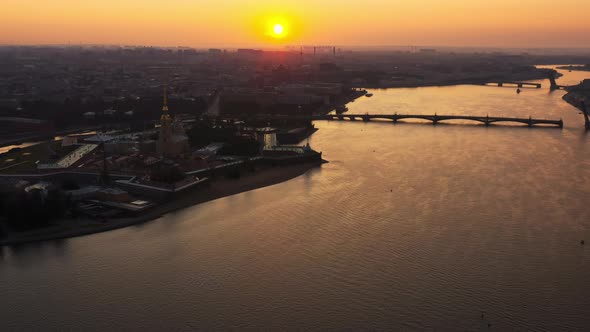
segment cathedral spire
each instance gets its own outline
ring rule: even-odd
[[[168,79],[163,87],[163,96],[162,113],[160,117],[160,127],[156,149],[157,153],[163,156],[170,157],[175,157],[190,150],[188,143],[188,139],[184,131],[180,122],[175,122],[169,113],[168,104],[168,94],[167,96]]]
[[[164,91],[163,96],[163,102],[162,111],[164,112],[168,112],[168,108],[167,101],[168,101],[167,94],[167,82],[164,86],[163,91]]]

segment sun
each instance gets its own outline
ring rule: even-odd
[[[287,42],[292,40],[293,34],[295,30],[294,27],[292,18],[284,16],[273,15],[260,19],[260,24],[261,32],[263,32],[266,41],[273,43],[273,44]]]
[[[283,35],[285,30],[283,25],[278,23],[273,25],[273,32],[275,36],[281,36]]]

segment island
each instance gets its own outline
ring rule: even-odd
[[[155,128],[138,131],[130,130],[117,130],[101,133],[91,132],[42,142],[23,148],[14,148],[0,155],[0,239],[0,245],[11,245],[97,233],[154,220],[167,213],[193,205],[279,183],[296,177],[324,163],[321,152],[315,152],[308,143],[303,145],[281,144],[279,138],[289,141],[299,141],[317,129],[309,122],[288,131],[255,122],[224,118],[173,116],[169,109],[165,87],[164,100],[159,125]]]
[[[587,64],[583,65],[578,65],[560,66],[556,68],[558,69],[572,71],[590,71],[590,64]]]
[[[585,79],[577,85],[573,86],[566,87],[567,93],[563,97],[564,100],[573,106],[579,109],[584,117],[586,129],[590,129],[590,111],[588,108],[590,104],[590,79]]]

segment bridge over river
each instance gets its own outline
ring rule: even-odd
[[[373,120],[391,120],[394,124],[401,120],[411,119],[426,120],[432,122],[433,125],[446,121],[457,120],[472,121],[482,123],[486,126],[498,123],[516,123],[523,124],[529,127],[538,126],[546,126],[563,128],[563,120],[536,119],[532,118],[501,117],[479,116],[457,115],[440,115],[436,114],[432,115],[408,114],[366,114],[339,114],[317,115],[306,116],[304,115],[267,115],[263,115],[256,117],[257,119],[274,120],[282,120],[286,121],[293,120],[305,120],[314,121],[327,120],[329,121],[334,120],[338,121],[347,120],[354,121],[358,120],[366,122]]]
[[[522,88],[541,88],[542,84],[538,83],[528,82],[508,81],[501,81],[497,82],[487,82],[482,85],[497,85],[498,87],[502,87],[508,85],[517,86],[515,87]]]

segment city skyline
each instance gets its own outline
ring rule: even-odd
[[[568,0],[557,8],[552,1],[513,1],[501,0],[497,2],[454,0],[441,3],[431,0],[424,2],[368,0],[364,2],[312,1],[259,1],[252,3],[234,0],[204,1],[171,0],[164,3],[152,0],[142,1],[87,1],[83,3],[70,0],[45,1],[33,0],[22,1],[8,0],[0,14],[0,29],[11,32],[0,37],[0,45],[57,44],[153,45],[157,46],[222,47],[279,47],[291,44],[326,44],[347,46],[422,45],[457,47],[527,47],[536,48],[571,47],[582,48],[590,46],[585,35],[590,29],[590,23],[583,17],[590,7],[586,1]],[[271,32],[278,23],[285,29],[279,36]]]

